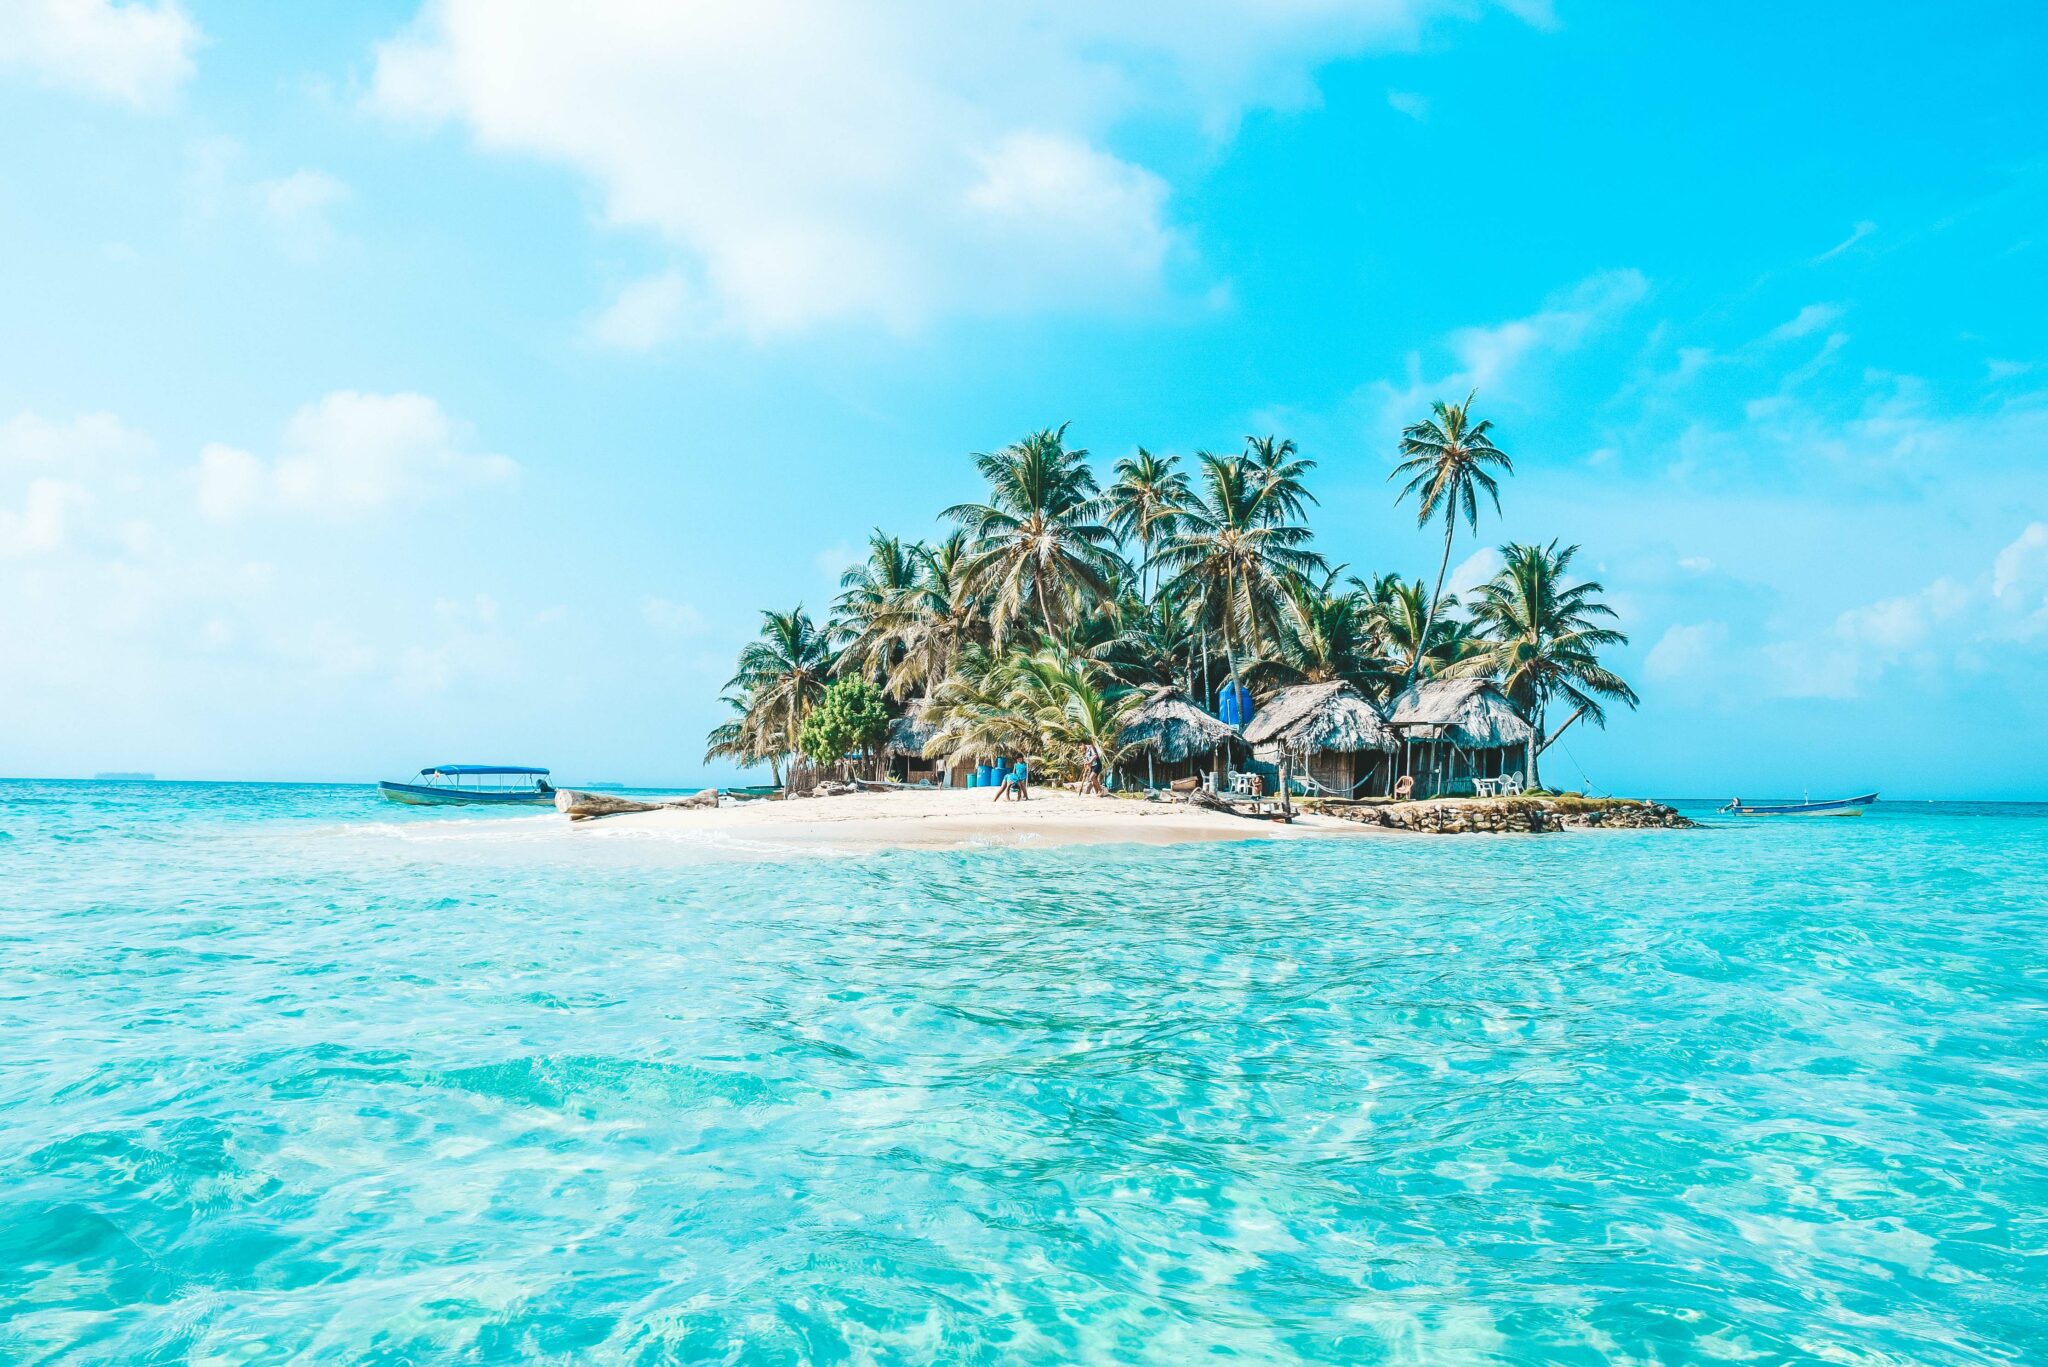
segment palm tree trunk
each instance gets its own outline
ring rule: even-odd
[[[1428,637],[1441,599],[1455,532],[1455,505],[1447,518],[1444,548],[1436,587],[1426,611],[1421,633],[1415,644],[1414,655],[1407,684],[1412,685],[1419,673],[1426,650]]]

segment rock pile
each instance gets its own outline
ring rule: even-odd
[[[1322,813],[1370,825],[1433,834],[1544,832],[1563,829],[1688,828],[1695,824],[1666,804],[1622,799],[1517,797],[1498,799],[1448,799],[1395,803],[1332,804],[1318,808]]]

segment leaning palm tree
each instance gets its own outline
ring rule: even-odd
[[[1475,391],[1461,404],[1434,403],[1431,418],[1405,428],[1399,449],[1405,458],[1389,478],[1409,477],[1396,500],[1417,496],[1419,527],[1441,512],[1444,522],[1444,548],[1437,581],[1421,636],[1428,637],[1428,621],[1438,613],[1460,511],[1476,535],[1479,491],[1487,494],[1499,512],[1498,486],[1489,466],[1512,474],[1512,460],[1492,443],[1490,420],[1474,422],[1470,414]],[[1411,682],[1420,666],[1419,659],[1408,674]]]
[[[1253,465],[1243,457],[1222,457],[1200,453],[1202,490],[1180,510],[1180,529],[1157,553],[1160,564],[1170,575],[1162,590],[1185,604],[1195,621],[1220,629],[1233,677],[1243,654],[1263,654],[1271,635],[1284,575],[1321,571],[1323,559],[1307,547],[1313,535],[1309,528],[1291,520],[1284,507],[1274,505],[1270,486],[1257,482]]]
[[[774,756],[786,756],[795,750],[802,723],[827,686],[834,656],[829,639],[800,605],[789,612],[763,612],[761,637],[742,648],[734,677],[724,687],[739,691],[743,701],[742,726],[755,738],[756,749],[768,749]],[[715,745],[723,735],[722,727],[712,733]]]
[[[1313,460],[1299,457],[1295,443],[1291,440],[1247,435],[1245,456],[1251,480],[1261,493],[1262,503],[1270,515],[1296,521],[1305,520],[1308,505],[1319,502],[1305,487],[1305,476],[1318,464]]]
[[[1528,782],[1536,787],[1538,754],[1551,741],[1581,715],[1604,727],[1603,699],[1635,707],[1638,697],[1624,681],[1599,663],[1598,651],[1627,643],[1626,634],[1602,623],[1617,616],[1599,597],[1605,590],[1597,581],[1569,582],[1567,577],[1578,546],[1559,547],[1555,540],[1547,546],[1510,545],[1503,548],[1504,566],[1491,581],[1477,589],[1470,613],[1484,643],[1481,649],[1446,672],[1496,677],[1512,703],[1537,730],[1529,751]],[[1574,715],[1554,732],[1546,734],[1548,705],[1559,698],[1576,705]]]
[[[1019,629],[1029,606],[1036,609],[1039,632],[1053,629],[1073,599],[1070,593],[1101,595],[1110,591],[1116,568],[1112,530],[1099,522],[1098,488],[1084,450],[1067,450],[1064,426],[1032,435],[998,452],[975,455],[976,466],[990,486],[987,503],[954,505],[941,515],[963,526],[973,539],[962,571],[969,589],[987,601],[994,641],[1002,644]]]
[[[1135,456],[1119,460],[1113,468],[1115,479],[1103,496],[1111,529],[1127,544],[1135,540],[1140,548],[1140,594],[1146,596],[1142,576],[1151,567],[1153,548],[1158,541],[1172,534],[1176,526],[1177,510],[1192,494],[1177,456],[1156,457],[1141,447]]]

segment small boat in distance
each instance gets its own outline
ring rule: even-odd
[[[535,767],[478,765],[440,765],[422,769],[413,782],[380,781],[379,790],[386,799],[411,805],[512,805],[553,806],[555,795],[548,769]]]
[[[1739,797],[1719,809],[1719,813],[1746,816],[1860,816],[1866,808],[1877,800],[1878,793],[1873,792],[1846,799],[1753,805],[1745,805]]]

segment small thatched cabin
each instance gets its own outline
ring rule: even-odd
[[[1126,783],[1155,787],[1204,773],[1221,764],[1234,765],[1249,754],[1245,739],[1236,729],[1198,707],[1185,693],[1164,684],[1148,690],[1145,703],[1124,726],[1120,741],[1131,747],[1118,765]]]
[[[1281,688],[1267,699],[1244,731],[1257,759],[1277,765],[1285,758],[1293,774],[1308,779],[1327,796],[1368,796],[1386,793],[1394,780],[1390,761],[1397,745],[1385,719],[1373,703],[1348,682],[1335,681]]]
[[[936,728],[912,715],[891,719],[882,747],[885,772],[897,781],[936,784],[942,786],[964,786],[967,766],[964,761],[950,764],[927,754],[927,749],[936,732]]]
[[[1389,721],[1401,743],[1402,772],[1414,775],[1416,797],[1472,793],[1472,780],[1526,772],[1534,728],[1518,714],[1497,686],[1482,678],[1421,681],[1401,693],[1389,706]]]

